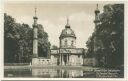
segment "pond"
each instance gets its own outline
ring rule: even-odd
[[[38,78],[36,77],[41,78],[123,78],[124,74],[123,76],[123,72],[122,70],[108,69],[83,69],[79,68],[75,69],[71,68],[67,69],[63,68],[60,69],[56,68],[52,69],[54,68],[31,68],[23,69],[19,68],[21,69],[15,69],[17,68],[13,69],[12,68],[10,69],[5,69],[4,72],[4,77],[8,77],[12,78],[10,77],[14,78],[21,77],[31,78],[35,77]]]

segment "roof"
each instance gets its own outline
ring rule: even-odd
[[[75,37],[76,38],[74,31],[70,28],[66,28],[64,29],[63,29],[61,33],[60,38],[67,37]]]
[[[76,38],[74,31],[71,29],[69,23],[68,25],[68,21],[67,19],[67,24],[65,25],[65,29],[63,29],[61,33],[60,38],[67,37],[72,37]]]

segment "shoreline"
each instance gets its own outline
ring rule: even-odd
[[[77,70],[75,69],[80,70],[91,70],[100,69],[96,67],[86,66],[33,66],[27,65],[25,66],[4,66],[4,70],[15,69],[72,69],[72,70],[74,69]]]

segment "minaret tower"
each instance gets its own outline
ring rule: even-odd
[[[37,19],[36,12],[37,12],[35,7],[35,16],[33,17],[34,21],[33,26],[33,58],[37,58],[38,56],[38,39],[37,34],[38,36],[38,26],[37,22],[38,18]]]
[[[95,27],[97,27],[100,22],[99,17],[100,12],[98,8],[98,4],[97,3],[97,7],[95,11],[95,17],[94,24],[95,22]]]
[[[97,37],[95,35],[93,40],[94,42],[94,49],[93,47],[94,55],[94,59],[93,66],[97,66],[98,65],[97,54],[96,55],[97,47],[96,43]],[[98,8],[98,4],[97,3],[97,7],[95,11],[95,21],[94,19],[95,26],[95,30],[93,31],[96,31],[98,26],[100,23],[100,21],[99,16],[100,12]]]
[[[97,7],[95,11],[95,21],[94,19],[95,27],[95,31],[96,31],[99,24],[100,24],[100,21],[99,16],[100,12],[98,8],[98,4],[97,3]],[[95,44],[97,38],[95,36],[94,39],[94,53],[97,49],[97,46]]]

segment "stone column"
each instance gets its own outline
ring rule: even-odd
[[[67,64],[65,65],[68,65],[68,54],[66,55],[67,59]]]
[[[62,55],[62,65],[64,65],[64,61],[63,54]]]
[[[39,59],[37,58],[38,56],[38,26],[37,22],[38,18],[36,16],[36,7],[35,9],[35,16],[33,17],[34,21],[33,26],[33,52],[32,65],[34,66],[38,66],[39,62]]]
[[[61,54],[61,65],[63,65],[63,54]]]
[[[62,65],[62,61],[61,54],[60,52],[60,64],[58,65]]]
[[[37,38],[38,32],[38,31],[37,19],[39,19],[37,17],[33,17],[34,21],[33,28],[33,58],[37,58],[38,56],[38,36]]]

